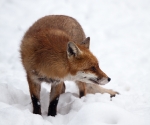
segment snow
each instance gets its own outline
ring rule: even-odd
[[[58,2],[51,0],[28,0],[24,1],[14,0],[1,0],[0,3],[0,125],[45,125],[100,125],[108,125],[112,124],[121,125],[150,125],[150,83],[149,85],[150,77],[150,34],[150,7],[149,9],[150,1],[148,0],[126,0],[118,1],[114,0],[110,1],[108,0],[90,1],[84,0],[80,1],[72,0],[62,0]],[[86,35],[91,37],[91,42],[90,49],[95,54],[99,61],[102,70],[111,77],[112,81],[103,87],[105,88],[110,88],[119,92],[121,94],[111,99],[108,94],[89,94],[82,98],[78,98],[78,90],[76,86],[73,82],[66,82],[67,91],[61,95],[58,106],[58,113],[56,117],[46,116],[48,107],[50,86],[45,84],[44,83],[41,92],[41,96],[42,116],[33,114],[32,111],[32,106],[26,79],[26,75],[20,61],[19,47],[22,37],[29,26],[41,17],[49,14],[60,14],[69,15],[77,19],[85,30]]]

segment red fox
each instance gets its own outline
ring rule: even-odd
[[[41,114],[40,95],[41,84],[43,81],[51,84],[50,101],[48,111],[48,115],[55,116],[57,112],[56,111],[59,98],[60,94],[65,92],[65,88],[64,81],[67,80],[75,81],[79,88],[80,94],[80,98],[86,94],[86,89],[85,84],[91,83],[103,85],[107,83],[111,80],[99,67],[97,58],[93,55],[89,49],[90,39],[89,37],[86,38],[83,30],[80,24],[73,18],[68,16],[60,15],[49,15],[51,16],[46,16],[38,20],[28,29],[23,38],[21,43],[20,50],[23,65],[25,69],[27,75],[27,79],[29,86],[30,93],[33,106],[33,114]]]

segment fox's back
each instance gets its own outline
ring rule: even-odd
[[[50,16],[46,16],[42,18],[37,21],[30,27],[25,36],[26,36],[30,35],[29,36],[33,33],[42,29],[42,30],[45,29],[58,29],[66,33],[70,37],[71,41],[78,43],[84,40],[85,38],[85,34],[80,24],[73,18],[68,16],[60,15],[48,15]]]

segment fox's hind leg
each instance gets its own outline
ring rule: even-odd
[[[29,74],[27,74],[27,78],[29,86],[30,94],[32,102],[33,108],[33,113],[36,114],[41,114],[41,110],[40,97],[41,83],[41,82],[37,80],[39,79],[34,78],[36,79],[32,78],[32,76],[29,76]],[[33,76],[33,78],[34,77],[36,76]]]
[[[64,93],[65,91],[65,86],[64,82],[59,82],[61,83],[56,83],[51,85],[50,100],[50,102],[48,110],[48,116],[51,115],[51,116],[55,116],[57,113],[57,106],[59,99],[60,94]]]

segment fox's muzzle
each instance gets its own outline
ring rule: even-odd
[[[90,78],[89,80],[94,83],[102,85],[108,84],[106,83],[110,82],[111,78],[107,77],[104,77],[100,79],[98,78]]]

